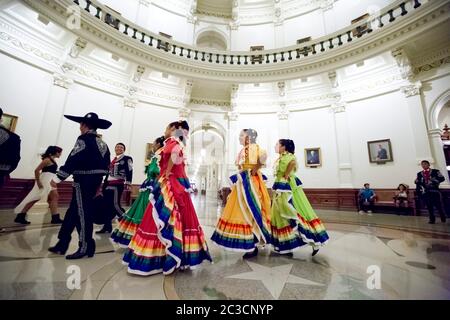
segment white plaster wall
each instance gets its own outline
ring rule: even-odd
[[[291,138],[296,143],[296,155],[298,162],[297,174],[302,181],[305,188],[335,188],[339,187],[339,183],[337,173],[337,148],[335,139],[333,113],[327,108],[318,109],[291,113],[289,117]],[[314,168],[309,168],[305,166],[304,148],[321,148],[322,160],[322,167]]]
[[[353,170],[353,182],[356,187],[361,186],[367,182],[378,188],[393,188],[403,181],[413,187],[415,175],[419,169],[415,154],[414,139],[415,135],[408,119],[408,106],[404,96],[401,92],[397,91],[392,93],[382,95],[354,102],[348,104],[347,109]],[[383,165],[369,162],[367,142],[382,139],[391,139],[394,162],[389,162]]]
[[[275,44],[275,34],[273,24],[260,24],[262,25],[243,26],[239,27],[235,40],[231,39],[233,44],[234,42],[236,47],[232,47],[231,50],[242,51],[248,51],[250,48],[250,46],[256,46],[263,45],[267,51],[267,49],[273,49]]]
[[[14,171],[13,178],[28,178],[34,176],[33,172],[39,161],[38,151],[39,132],[43,122],[44,110],[50,89],[53,83],[53,79],[50,74],[39,69],[35,68],[0,53],[0,67],[2,76],[0,78],[0,104],[4,112],[13,115],[18,116],[18,120],[15,132],[22,137],[21,150],[21,158],[18,168]]]

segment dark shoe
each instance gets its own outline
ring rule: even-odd
[[[14,221],[16,223],[18,223],[26,225],[30,224],[30,222],[25,219],[26,213],[18,213]]]
[[[243,257],[243,259],[247,259],[257,256],[258,252],[258,249],[259,248],[255,247],[254,251],[251,252],[247,252]]]
[[[63,222],[64,221],[60,219],[60,215],[58,214],[54,214],[53,216],[52,214],[51,224],[62,224]]]
[[[64,243],[62,241],[58,241],[58,243],[53,247],[48,248],[48,252],[49,251],[56,254],[65,255],[66,251],[67,252],[69,245],[70,242]]]
[[[319,249],[313,249],[312,256],[315,256],[319,251]]]
[[[96,246],[95,245],[95,241],[92,240],[92,241],[88,243],[87,249],[83,253],[81,250],[81,244],[78,250],[74,253],[70,255],[67,255],[66,258],[68,260],[74,260],[83,258],[86,256],[89,258],[93,257],[95,253]]]
[[[112,225],[107,226],[105,225],[104,225],[101,230],[97,231],[96,230],[96,234],[100,234],[111,233],[112,231]]]
[[[441,218],[441,222],[444,223],[446,223],[446,218]]]
[[[283,253],[279,255],[281,255],[287,257],[293,257],[293,253],[291,252],[287,252],[289,253]]]

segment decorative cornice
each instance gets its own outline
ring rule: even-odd
[[[7,42],[24,51],[35,56],[44,60],[47,62],[51,63],[56,66],[60,65],[61,61],[59,58],[47,52],[45,52],[38,48],[26,43],[24,43],[20,40],[2,31],[1,33],[0,31],[0,40]]]
[[[450,56],[447,56],[447,57],[439,59],[430,63],[419,66],[414,69],[416,74],[420,74],[426,72],[440,67],[446,64],[450,64]]]
[[[205,10],[201,10],[197,9],[196,12],[196,14],[208,16],[211,16],[219,18],[227,19],[231,19],[232,17],[232,15],[223,13],[221,12],[217,12]]]
[[[191,104],[204,105],[222,107],[229,107],[231,106],[230,101],[224,100],[220,100],[201,98],[191,98],[190,101]]]

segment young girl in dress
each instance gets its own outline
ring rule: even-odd
[[[273,187],[274,192],[271,210],[272,242],[275,251],[284,254],[292,255],[293,251],[303,245],[308,244],[312,246],[313,252],[313,256],[318,253],[319,248],[325,244],[329,238],[324,226],[313,210],[301,186],[302,184],[300,180],[295,174],[297,164],[295,154],[295,145],[292,140],[282,139],[276,144],[276,152],[280,154],[275,166],[275,181]]]
[[[128,266],[128,272],[140,275],[149,275],[158,273],[171,274],[177,269],[194,268],[206,260],[212,261],[208,250],[203,231],[199,223],[190,195],[190,183],[185,171],[184,150],[189,132],[189,127],[187,121],[178,121],[169,124],[166,130],[164,147],[160,154],[161,158],[159,162],[160,174],[154,184],[149,203],[142,221],[136,233],[131,240],[128,248],[124,255],[123,260]]]
[[[230,177],[232,188],[225,207],[216,227],[211,239],[218,245],[226,250],[241,252],[245,252],[244,258],[250,258],[257,255],[258,251],[257,244],[260,242],[267,244],[271,243],[270,216],[270,198],[260,169],[265,163],[267,157],[265,151],[261,149],[256,142],[257,132],[252,129],[245,129],[241,131],[239,139],[243,147],[238,156],[236,164],[240,172]]]
[[[55,176],[58,168],[57,164],[55,160],[61,156],[62,148],[55,146],[49,146],[46,151],[41,157],[42,161],[35,170],[35,183],[32,190],[28,194],[16,208],[14,211],[17,215],[14,221],[21,224],[30,224],[30,222],[25,219],[27,213],[32,207],[36,203],[43,197],[47,198],[52,216],[51,221],[52,224],[60,224],[63,222],[58,213],[58,194],[56,188],[51,187],[50,183]]]
[[[111,237],[112,241],[116,243],[121,247],[127,248],[131,239],[136,232],[137,228],[141,222],[149,202],[149,197],[153,186],[154,180],[158,177],[160,172],[159,167],[160,153],[164,144],[165,137],[161,136],[155,140],[152,147],[154,154],[149,164],[146,168],[146,173],[147,177],[140,187],[138,196],[131,207],[126,213],[112,233]]]

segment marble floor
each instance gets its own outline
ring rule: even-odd
[[[312,258],[310,248],[304,247],[295,252],[293,257],[281,256],[262,246],[257,257],[244,261],[239,253],[224,252],[213,243],[208,241],[214,263],[205,263],[195,270],[180,271],[170,276],[154,275],[147,278],[128,274],[121,261],[123,251],[111,243],[107,235],[96,235],[97,251],[95,258],[69,261],[48,252],[46,248],[55,243],[59,227],[50,225],[48,216],[43,208],[36,207],[27,218],[33,223],[25,227],[12,223],[13,215],[10,211],[0,211],[0,227],[5,229],[0,235],[0,299],[182,299],[193,300],[228,299],[232,300],[251,299],[357,299],[450,299],[450,222],[427,225],[427,217],[410,217],[385,214],[362,215],[352,212],[318,210],[317,212],[324,222],[330,235],[330,242]],[[208,200],[204,197],[196,197],[194,201],[201,222],[208,237],[212,234],[214,225],[222,209],[215,200]],[[69,252],[75,251],[77,244],[74,240]]]

